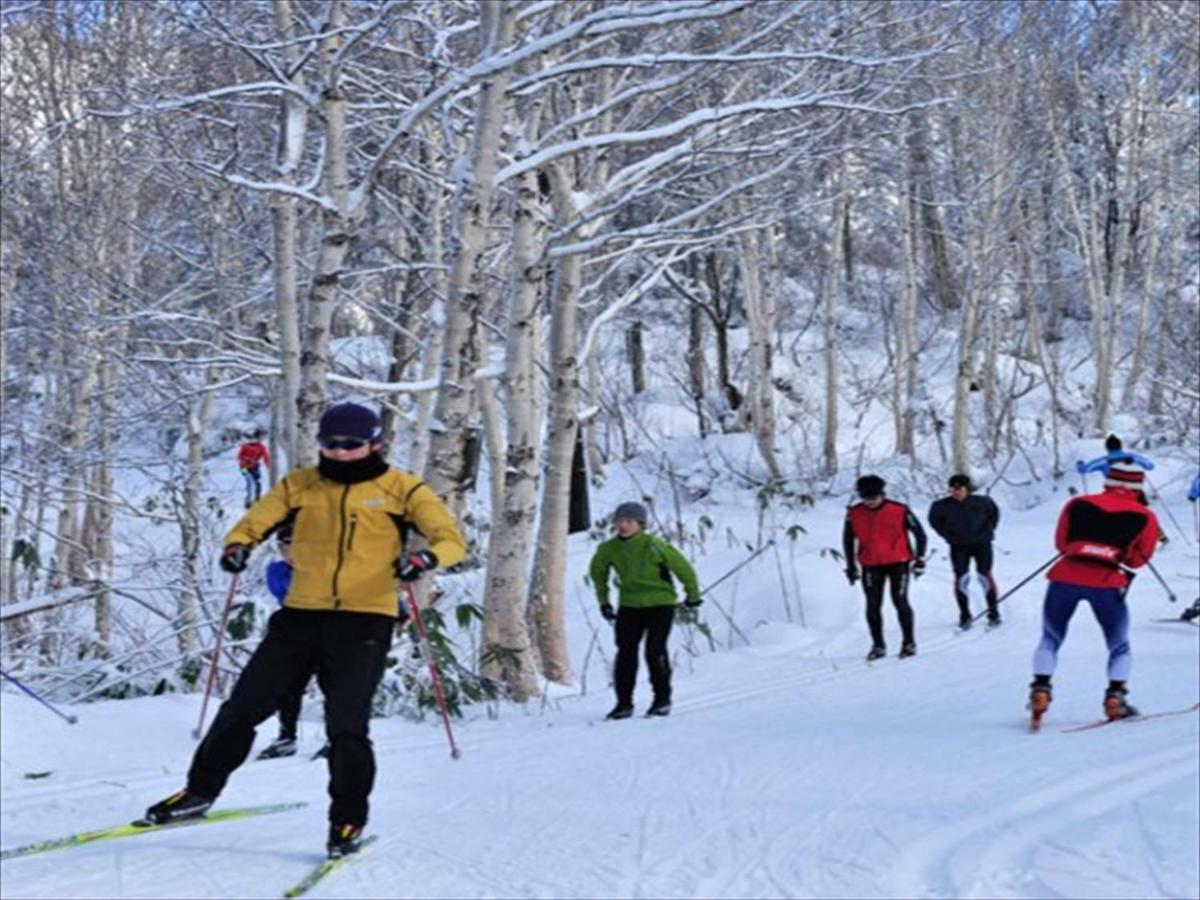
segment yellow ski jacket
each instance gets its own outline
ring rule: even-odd
[[[374,479],[346,485],[323,477],[314,465],[292,471],[248,510],[225,538],[225,546],[236,543],[255,546],[286,521],[293,521],[293,574],[284,605],[299,609],[333,609],[396,616],[399,582],[394,573],[394,562],[402,553],[405,528],[410,524],[427,540],[441,567],[454,565],[466,556],[466,544],[450,513],[435,492],[414,475],[390,468]]]

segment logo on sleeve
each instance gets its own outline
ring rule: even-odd
[[[374,498],[369,498],[363,501],[363,507],[382,507],[386,501],[380,497],[372,497]]]

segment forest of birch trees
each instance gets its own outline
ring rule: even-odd
[[[955,470],[1041,442],[1059,459],[1059,435],[1101,433],[1122,414],[1175,441],[1196,429],[1199,6],[1192,2],[898,2],[877,0],[6,0],[0,8],[3,392],[3,605],[70,604],[4,623],[5,659],[32,668],[117,658],[155,626],[163,658],[183,664],[206,648],[223,587],[213,560],[238,509],[223,511],[206,483],[206,466],[226,465],[244,428],[265,427],[274,453],[270,477],[315,460],[316,421],[327,402],[353,398],[383,409],[389,460],[422,476],[461,518],[480,577],[481,667],[519,701],[574,677],[565,639],[567,536],[572,465],[577,443],[591,475],[644,447],[614,397],[645,389],[644,333],[670,328],[674,392],[700,437],[739,431],[752,435],[765,485],[832,476],[852,462],[839,447],[839,394],[868,390],[892,411],[887,453],[912,456],[917,438],[936,429]],[[930,397],[924,368],[932,326],[953,333],[954,396]],[[781,334],[805,327],[822,335],[819,378],[789,378]],[[873,372],[851,371],[844,356],[847,315],[866,316],[880,348]],[[1068,390],[1060,344],[1078,331],[1096,375],[1086,396]],[[817,438],[808,471],[780,452],[780,432],[799,420]],[[1022,432],[1020,398],[1036,387],[1050,391],[1052,419]],[[386,364],[372,369],[335,350],[358,341]],[[619,367],[600,352],[615,339],[624,349]]]

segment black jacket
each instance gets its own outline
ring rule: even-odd
[[[928,518],[931,527],[951,545],[987,544],[991,542],[1000,517],[998,507],[988,496],[970,494],[961,502],[949,496],[935,501],[930,507]]]

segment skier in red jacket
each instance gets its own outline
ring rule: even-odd
[[[856,562],[862,565],[862,580],[867,602],[866,616],[873,644],[867,656],[868,661],[881,658],[886,655],[882,621],[882,607],[885,584],[890,582],[892,599],[902,629],[901,659],[916,653],[913,612],[906,596],[910,569],[914,578],[923,574],[925,565],[926,535],[918,520],[906,505],[885,499],[885,480],[872,474],[858,478],[856,489],[862,501],[848,508],[843,533],[843,548],[847,566],[845,573],[852,586],[860,576]],[[915,555],[908,538],[910,531],[916,540]]]
[[[251,433],[251,439],[244,442],[238,448],[237,461],[245,482],[245,505],[247,509],[261,497],[262,489],[260,463],[270,464],[270,455],[267,447],[261,440],[265,433],[260,428]]]
[[[1080,495],[1067,502],[1060,515],[1054,540],[1062,557],[1046,574],[1050,582],[1043,605],[1043,633],[1034,655],[1034,674],[1029,703],[1032,727],[1037,728],[1051,700],[1051,679],[1057,663],[1057,652],[1066,636],[1068,624],[1080,600],[1087,600],[1104,633],[1109,652],[1107,671],[1109,682],[1104,701],[1104,713],[1110,720],[1138,714],[1126,701],[1126,683],[1131,667],[1128,608],[1124,599],[1133,573],[1127,571],[1145,565],[1154,553],[1160,528],[1154,513],[1148,509],[1143,489],[1145,470],[1131,458],[1110,464],[1102,493]]]

